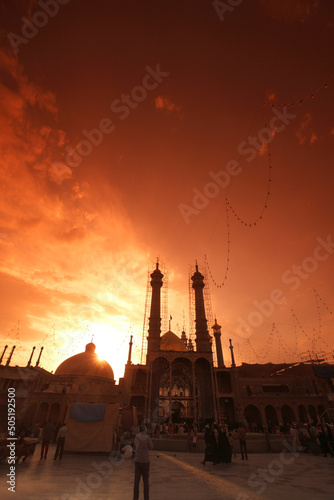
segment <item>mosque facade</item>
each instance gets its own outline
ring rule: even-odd
[[[116,385],[112,368],[106,361],[99,360],[93,343],[87,344],[85,352],[74,355],[62,362],[53,375],[39,366],[40,355],[35,366],[31,365],[31,357],[26,367],[10,366],[11,354],[4,365],[0,360],[0,415],[1,431],[5,432],[7,419],[7,391],[9,387],[15,387],[17,400],[17,421],[23,423],[28,427],[50,421],[56,425],[63,421],[71,403],[106,404],[119,405],[120,411],[135,408],[138,420],[174,422],[193,421],[201,425],[208,421],[233,423],[246,421],[253,430],[282,423],[317,421],[321,418],[334,421],[334,365],[325,363],[247,364],[236,366],[233,353],[233,347],[230,340],[230,363],[226,363],[221,342],[221,327],[216,321],[209,331],[206,316],[204,296],[204,277],[197,268],[191,278],[195,301],[195,341],[188,340],[184,331],[180,337],[171,331],[161,333],[161,291],[164,277],[158,263],[151,275],[151,299],[148,329],[146,362],[142,364],[135,364],[131,362],[132,337],[129,344],[129,354],[123,378]],[[216,350],[217,367],[213,361],[213,349]]]

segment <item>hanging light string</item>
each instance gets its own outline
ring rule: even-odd
[[[271,350],[273,345],[275,326],[275,324],[273,324],[272,329],[269,335],[265,345],[258,354],[253,347],[249,339],[248,338],[246,342],[248,343],[249,347],[255,355],[256,359],[263,360],[267,358],[270,353]]]
[[[295,343],[295,347],[293,351],[284,340],[281,334],[274,324],[274,329],[277,335],[277,337],[281,343],[283,351],[289,356],[298,354],[297,345],[296,340]]]
[[[331,315],[333,315],[333,313],[320,296],[316,289],[314,289],[314,293],[315,293],[316,300],[318,299]]]
[[[295,101],[288,103],[289,102],[283,103],[274,103],[271,101],[266,101],[262,102],[262,106],[269,107],[294,107],[300,105],[302,105],[305,101],[310,99],[314,99],[317,93],[318,94],[321,90],[329,88],[328,87],[328,83],[323,83],[322,85],[321,85],[316,89],[312,92],[300,98]],[[328,80],[329,83],[333,78],[334,76],[334,73]]]
[[[229,217],[228,202],[227,198],[225,199],[226,205],[226,214],[227,236],[227,250],[226,265],[224,279],[219,283],[216,281],[213,275],[209,264],[208,259],[206,254],[204,255],[205,267],[207,268],[208,272],[208,273],[213,284],[218,288],[222,288],[224,285],[227,278],[228,273],[229,269],[230,253],[230,228]]]
[[[317,335],[319,342],[320,340],[330,349],[331,349],[327,342],[323,340],[322,335],[322,321],[320,307],[319,301],[320,297],[316,290],[314,289],[316,305],[317,309],[318,321],[319,326],[318,337]],[[314,329],[314,337],[316,336],[316,332]]]
[[[228,206],[228,207],[239,222],[243,225],[247,227],[252,227],[256,226],[257,223],[263,219],[263,216],[265,211],[268,207],[269,197],[271,193],[270,193],[272,178],[271,180],[272,170],[271,157],[271,153],[269,149],[269,143],[268,146],[268,178],[267,191],[263,207],[259,215],[254,221],[250,222],[246,222],[246,220],[239,215],[238,214],[234,209],[228,199],[226,197],[226,202]]]

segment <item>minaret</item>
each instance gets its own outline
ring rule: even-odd
[[[229,347],[231,351],[231,357],[232,363],[232,367],[236,367],[235,362],[233,350],[232,340],[230,339],[229,338],[230,347]]]
[[[40,362],[41,357],[43,349],[45,348],[42,346],[37,360],[35,366],[36,367],[38,367]]]
[[[211,352],[210,337],[207,328],[207,321],[205,313],[205,309],[204,300],[203,290],[205,285],[203,276],[198,270],[198,266],[196,263],[196,271],[191,278],[193,282],[192,287],[195,292],[195,306],[196,318],[195,322],[196,326],[196,350],[203,352]]]
[[[11,352],[7,360],[6,365],[7,366],[9,366],[12,356],[16,347],[15,344],[12,348]]]
[[[32,352],[29,359],[27,366],[28,367],[30,367],[33,355],[36,348],[35,345],[32,350]]]
[[[5,345],[5,346],[0,359],[0,364],[1,364],[6,351],[8,347],[8,345]]]
[[[129,345],[129,350],[127,364],[130,365],[131,365],[131,359],[132,349],[133,341],[133,337],[131,334]]]
[[[217,325],[217,321],[215,318],[215,323],[212,327],[214,334],[216,344],[216,348],[217,358],[218,368],[223,368],[225,367],[223,358],[223,354],[221,340],[221,327],[218,323]]]
[[[159,269],[159,265],[157,261],[156,268],[151,275],[151,280],[152,294],[150,314],[149,320],[148,339],[148,349],[147,354],[149,355],[153,351],[158,351],[160,348],[161,320],[161,305],[160,290],[162,286],[163,282],[162,281],[163,275]]]

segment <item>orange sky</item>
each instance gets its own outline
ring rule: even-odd
[[[169,314],[173,315],[172,329],[180,335],[184,320],[189,333],[188,273],[196,258],[201,266],[206,253],[214,280],[220,284],[225,274],[229,235],[229,267],[224,287],[218,288],[210,281],[212,309],[222,327],[225,358],[229,364],[228,339],[233,338],[237,362],[295,361],[307,350],[330,352],[333,348],[333,273],[334,263],[333,196],[334,84],[332,62],[334,7],[330,1],[300,0],[289,1],[253,0],[219,13],[212,2],[122,2],[71,0],[48,14],[37,1],[0,1],[1,27],[0,74],[1,187],[0,200],[0,326],[4,345],[18,345],[12,364],[26,363],[33,345],[45,347],[41,365],[53,371],[67,356],[81,351],[93,335],[99,354],[110,362],[117,377],[122,376],[131,332],[134,336],[134,362],[140,361],[148,267],[152,270],[157,255],[169,270]],[[240,223],[229,209],[229,232],[226,221],[226,198],[242,220],[252,223],[264,209],[268,184],[268,140],[271,157],[270,194],[263,216],[254,227]],[[41,27],[28,29],[29,20]],[[283,104],[299,103],[284,110]]]

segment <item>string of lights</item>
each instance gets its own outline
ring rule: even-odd
[[[333,313],[320,296],[316,289],[314,289],[314,291],[316,299],[318,299],[331,315],[333,315]]]
[[[250,228],[256,226],[257,223],[263,219],[264,212],[268,209],[268,205],[270,193],[271,184],[272,180],[271,177],[272,173],[271,154],[268,143],[268,178],[267,191],[263,207],[259,215],[256,219],[251,222],[246,222],[246,220],[239,215],[234,209],[228,199],[226,197],[226,202],[228,207],[239,222],[243,225]]]
[[[256,359],[261,360],[263,360],[267,358],[270,353],[271,350],[273,345],[275,326],[275,324],[273,324],[272,329],[266,342],[265,346],[261,349],[260,353],[256,353],[249,339],[247,339],[247,343],[252,351]]]
[[[288,357],[292,355],[296,355],[297,353],[297,351],[296,350],[292,351],[290,347],[288,345],[284,340],[281,334],[274,324],[274,329],[277,335],[277,337],[281,345],[283,351]]]
[[[205,265],[208,271],[210,278],[214,285],[218,288],[222,288],[224,285],[228,275],[230,258],[230,232],[229,213],[228,206],[229,206],[227,198],[225,199],[226,203],[226,213],[227,235],[227,250],[226,265],[224,279],[219,283],[216,281],[212,273],[211,269],[209,265],[208,259],[206,253],[204,256]]]
[[[269,107],[278,107],[276,108],[285,107],[294,107],[300,105],[302,105],[305,101],[316,98],[315,97],[317,93],[318,94],[321,90],[329,88],[328,87],[328,83],[324,83],[321,85],[316,89],[310,93],[296,100],[291,102],[281,103],[273,103],[274,97],[270,100],[262,102],[262,106]],[[329,82],[333,79],[334,75],[333,75],[329,78],[328,82]]]
[[[320,297],[318,293],[314,289],[316,305],[317,309],[317,313],[318,319],[319,329],[317,337],[317,340],[322,341],[330,350],[330,347],[326,341],[324,341],[321,335],[322,329],[322,321],[320,307],[319,301]],[[316,336],[316,332],[314,329],[314,337]]]

